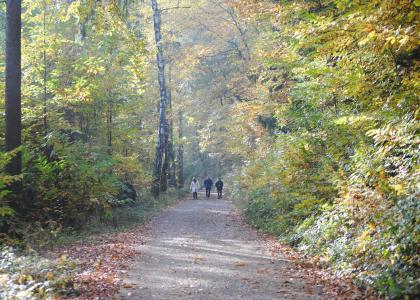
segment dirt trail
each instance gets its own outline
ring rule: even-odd
[[[126,287],[119,292],[118,299],[271,299],[332,299],[323,294],[322,286],[312,284],[302,279],[293,278],[292,269],[292,262],[279,255],[272,256],[261,241],[256,231],[241,223],[231,202],[213,199],[208,201],[200,200],[186,200],[162,214],[151,222],[149,235],[139,249],[140,255],[131,267],[125,282]]]

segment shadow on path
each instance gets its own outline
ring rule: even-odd
[[[186,200],[163,214],[151,222],[151,232],[144,245],[139,248],[140,254],[137,261],[132,265],[125,281],[125,288],[120,291],[117,299],[277,299],[327,299],[308,283],[289,275],[287,271],[292,263],[281,257],[272,257],[260,242],[256,232],[243,224],[235,217],[233,206],[230,202],[223,200]]]

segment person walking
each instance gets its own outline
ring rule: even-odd
[[[191,191],[193,195],[193,199],[198,199],[198,191],[200,187],[198,180],[194,177],[190,185],[190,191]]]
[[[208,175],[205,181],[204,180],[204,184],[206,191],[206,198],[210,198],[211,193],[211,189],[213,185],[213,182],[209,176]]]
[[[222,197],[223,186],[223,182],[220,177],[219,177],[215,184],[217,190],[218,198],[219,199],[223,198]]]

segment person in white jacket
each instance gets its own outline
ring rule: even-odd
[[[198,191],[200,187],[198,180],[194,177],[192,181],[190,186],[190,190],[193,194],[193,199],[198,199]]]

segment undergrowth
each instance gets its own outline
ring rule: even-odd
[[[94,240],[104,234],[109,234],[115,232],[119,232],[129,228],[146,222],[155,215],[165,208],[176,203],[185,193],[183,190],[170,190],[166,193],[160,195],[158,199],[154,199],[152,196],[148,196],[143,200],[134,205],[130,206],[115,208],[105,221],[98,222],[92,219],[84,226],[82,230],[66,230],[46,240],[43,246],[46,249],[74,243],[81,240]]]
[[[54,258],[57,254],[50,256],[52,249],[54,254],[63,246],[89,241],[93,242],[102,236],[126,230],[144,223],[163,209],[176,203],[184,193],[184,191],[172,190],[156,199],[149,196],[135,205],[114,209],[111,215],[99,222],[94,218],[79,230],[67,230],[59,232],[37,232],[37,235],[29,235],[25,237],[24,248],[20,247],[2,246],[0,250],[0,299],[53,299],[56,294],[78,295],[78,286],[74,283],[73,278],[77,271],[77,263],[63,254],[58,258]]]

